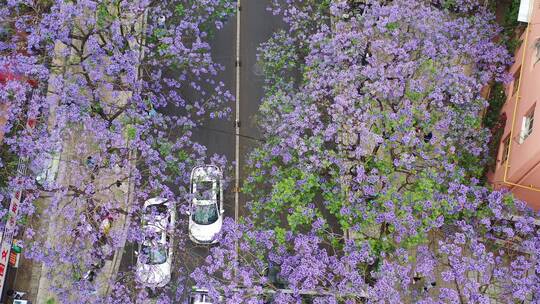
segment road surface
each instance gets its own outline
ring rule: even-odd
[[[279,16],[274,16],[266,10],[271,0],[245,0],[241,2],[240,21],[240,47],[238,51],[240,62],[239,93],[238,97],[240,128],[239,137],[235,137],[235,120],[236,106],[234,102],[230,104],[232,116],[225,120],[209,119],[199,128],[194,131],[193,140],[207,147],[207,155],[219,154],[226,157],[229,165],[233,165],[235,161],[235,144],[239,145],[239,159],[240,187],[246,174],[243,167],[250,151],[259,143],[256,139],[261,137],[256,125],[255,115],[258,111],[263,95],[263,79],[260,74],[256,58],[258,45],[271,37],[272,33],[285,25]],[[237,37],[236,16],[229,19],[221,30],[216,31],[210,42],[212,47],[212,54],[214,61],[222,65],[226,69],[218,75],[217,80],[223,82],[231,93],[235,94],[237,83],[236,71]],[[209,246],[196,246],[190,242],[183,248],[176,248],[174,263],[181,263],[184,267],[185,273],[174,273],[172,283],[179,276],[188,276],[191,271],[203,262],[208,253]],[[224,170],[231,183],[224,193],[225,205],[225,216],[234,217],[236,211],[241,216],[246,213],[244,207],[246,198],[240,193],[238,207],[235,211],[234,194],[234,170]],[[127,243],[120,267],[120,272],[128,272],[135,266],[136,260],[134,252],[136,245]],[[196,98],[195,93],[181,90],[181,94],[187,98]],[[189,289],[192,283],[188,279],[185,283],[184,290]],[[175,290],[170,290],[171,296]],[[187,226],[185,230],[187,235]]]

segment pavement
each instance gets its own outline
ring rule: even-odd
[[[35,304],[50,303],[55,297],[50,288],[52,282],[63,285],[62,280],[67,275],[73,275],[73,265],[68,262],[57,260],[54,268],[49,268],[43,264],[24,258],[25,248],[23,252],[18,269],[9,267],[6,285],[3,291],[2,303],[12,303],[4,297],[7,290],[12,289],[26,292],[24,299],[29,300]],[[54,198],[45,196],[40,197],[35,203],[36,212],[19,234],[19,238],[26,228],[30,227],[37,233],[33,240],[49,245],[53,248],[65,246],[74,240],[73,236],[60,231],[66,231],[66,227],[74,227],[72,217],[63,213],[63,205],[74,204],[69,195],[61,199],[59,205],[51,208]],[[87,156],[97,152],[93,141],[90,136],[86,136],[82,128],[73,133],[71,137],[63,142],[63,150],[60,154],[60,159],[56,178],[56,182],[61,185],[77,184],[74,182],[81,177],[79,171],[87,169]],[[116,167],[110,170],[101,169],[92,180],[97,190],[93,198],[98,209],[100,202],[115,200],[118,208],[129,211],[131,183],[129,177],[130,166],[124,168]],[[116,250],[104,261],[104,265],[98,270],[95,280],[101,284],[97,294],[105,295],[108,291],[108,280],[116,274],[120,262],[122,251]],[[121,235],[120,239],[124,242],[127,227],[129,227],[129,217],[120,213],[114,217],[107,234]],[[88,203],[84,202],[76,205],[74,218],[81,212],[88,212]],[[119,96],[109,102],[116,104],[123,102],[130,94],[122,92]],[[59,56],[52,61],[58,65],[64,64],[65,57]],[[54,47],[56,54],[61,54],[64,47],[61,43]],[[108,186],[115,184],[119,179],[123,182],[112,187]],[[88,249],[95,246],[91,243],[87,243]],[[50,77],[63,77],[60,75],[53,75]],[[84,146],[84,153],[80,152]],[[50,91],[55,91],[53,87]]]
[[[62,235],[61,231],[68,227],[74,226],[70,219],[64,215],[62,205],[71,203],[69,198],[62,200],[58,213],[48,212],[49,216],[42,217],[47,221],[44,226],[46,233],[46,243],[54,247],[59,246],[63,243],[70,242],[69,235]],[[55,298],[53,293],[50,292],[51,281],[60,282],[57,280],[63,280],[63,276],[69,267],[74,266],[69,263],[64,264],[55,265],[54,269],[42,265],[38,291],[34,300],[36,304],[45,303],[50,299]],[[69,147],[75,147],[75,142],[80,143],[80,138],[88,138],[84,136],[76,136],[71,143],[68,141],[64,147],[65,151],[61,154],[61,165],[59,170],[58,181],[60,183],[71,184],[72,172],[78,170],[76,163],[84,164],[86,160],[84,156],[70,149]],[[99,206],[99,202],[105,202],[105,199],[100,200],[99,197],[105,197],[116,200],[123,209],[127,208],[128,204],[126,198],[128,191],[128,183],[124,182],[118,187],[115,186],[102,192],[96,193],[96,205]],[[121,175],[128,174],[121,169],[110,171],[101,169],[96,177],[95,182],[97,189],[113,183],[117,179],[122,179]],[[105,264],[97,273],[96,281],[103,282],[109,279],[113,272],[116,257],[118,253],[114,252],[111,257],[105,260]],[[113,220],[109,233],[122,234],[127,217],[120,214]],[[85,212],[88,204],[81,204],[77,210],[80,212]],[[104,287],[97,292],[104,295],[106,291]],[[47,277],[50,274],[54,274],[52,278]],[[88,243],[89,248],[94,244]],[[90,147],[90,141],[86,144]],[[47,202],[48,199],[43,199]],[[44,206],[46,211],[47,206]]]
[[[47,275],[55,272],[58,276],[53,276],[52,280],[63,280],[62,273],[71,265],[61,264],[54,271],[41,264],[25,257],[25,248],[23,248],[18,268],[8,267],[8,274],[2,295],[3,303],[12,303],[6,299],[6,292],[11,289],[27,292],[24,299],[29,300],[33,303],[46,303],[55,296],[49,291],[51,280]],[[37,232],[47,232],[40,235],[38,234],[34,240],[44,242],[53,246],[70,241],[65,234],[59,233],[64,227],[72,225],[67,217],[58,212],[53,212],[49,209],[52,197],[41,197],[35,202],[36,212],[26,226]],[[71,176],[70,171],[78,169],[73,167],[73,163],[84,163],[83,157],[68,147],[75,147],[74,142],[79,139],[66,142],[65,148],[60,157],[60,164],[57,179],[59,183],[68,184]],[[116,253],[111,258],[106,260],[104,266],[98,273],[97,280],[105,281],[114,273]],[[101,195],[115,198],[120,201],[126,202],[125,197],[128,187],[128,183],[124,183],[119,187],[113,188],[111,192],[101,193]],[[104,171],[97,178],[101,183],[96,186],[107,185],[113,182],[118,177],[117,173]],[[121,215],[112,222],[111,233],[120,233],[124,228],[126,217]],[[61,210],[61,206],[68,203],[70,199],[63,199],[61,205],[57,210]],[[21,237],[24,229],[17,236]]]
[[[11,289],[21,291],[27,292],[25,298],[33,301],[33,303],[38,303],[35,301],[37,298],[37,290],[38,290],[42,267],[40,263],[37,263],[30,259],[24,257],[25,247],[20,255],[19,266],[16,268],[8,266],[6,281],[2,294],[2,303],[11,303],[6,298],[7,291]],[[45,202],[44,200],[38,200],[36,203],[36,214],[28,221],[32,223],[32,229],[39,229],[43,222],[38,219],[42,218],[43,206]],[[19,238],[23,235],[19,232],[18,237]]]

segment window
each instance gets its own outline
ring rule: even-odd
[[[154,214],[159,216],[159,215],[163,216],[163,215],[167,214],[168,210],[168,206],[164,203],[166,203],[166,200],[165,202],[158,204],[150,205],[145,208],[145,213],[149,215],[153,215]]]
[[[509,147],[510,141],[510,135],[507,135],[505,139],[503,140],[502,145],[503,143],[502,150],[502,154],[501,156],[502,160],[501,164],[506,162],[508,158]]]
[[[533,59],[533,68],[540,60],[540,38],[537,38],[534,45],[535,53],[535,57]]]
[[[164,244],[159,243],[155,242],[148,242],[150,243],[143,244],[141,250],[141,256],[143,264],[152,265],[157,265],[165,263],[167,260],[167,250]]]
[[[215,196],[214,182],[210,181],[198,181],[195,185],[195,194],[197,199],[200,200],[212,200],[216,197]]]
[[[218,208],[219,209],[221,210],[223,206],[220,204],[222,204],[220,194],[221,196],[221,187],[219,179],[217,182],[216,193]]]
[[[214,202],[209,204],[197,204],[194,206],[194,210],[192,215],[192,219],[196,224],[201,225],[209,225],[215,223],[218,219],[218,211],[217,206]]]
[[[520,75],[521,67],[518,67],[518,68],[515,74],[514,75],[513,87],[512,96],[513,96],[517,93],[519,85],[520,79]]]
[[[534,113],[535,105],[533,105],[533,106],[527,113],[523,118],[522,125],[522,127],[520,137],[520,143],[523,143],[528,136],[532,133],[534,120]]]

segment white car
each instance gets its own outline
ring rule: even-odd
[[[198,244],[212,244],[217,242],[215,236],[221,231],[223,220],[224,207],[223,204],[223,175],[219,167],[212,165],[203,165],[192,168],[190,186],[192,197],[188,213],[189,217],[189,236],[192,241]]]
[[[140,283],[147,287],[154,288],[163,287],[171,280],[171,270],[173,250],[173,240],[172,235],[175,225],[175,219],[176,215],[174,203],[163,198],[153,198],[145,201],[142,219],[145,236],[144,242],[140,243],[137,253],[136,280]]]

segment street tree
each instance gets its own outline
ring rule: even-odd
[[[233,1],[214,0],[194,1],[126,1],[114,0],[92,1],[40,1],[2,1],[0,16],[6,35],[0,46],[0,69],[9,69],[15,76],[0,84],[0,105],[8,108],[0,165],[7,170],[13,157],[29,160],[27,173],[9,171],[8,187],[2,198],[8,199],[15,189],[23,190],[24,198],[19,210],[20,230],[24,235],[26,257],[47,266],[50,289],[61,303],[136,303],[149,295],[134,279],[132,273],[119,276],[117,282],[84,279],[84,273],[112,256],[127,241],[138,242],[146,236],[141,229],[139,216],[143,200],[158,196],[177,202],[178,212],[185,211],[189,169],[209,159],[221,166],[225,165],[223,157],[206,155],[206,148],[191,139],[192,132],[206,119],[227,117],[232,96],[215,77],[222,68],[212,60],[208,39],[235,10]],[[179,224],[175,245],[182,250],[185,238],[185,225]],[[58,178],[36,181],[36,175],[57,170]],[[29,117],[39,122],[31,133],[23,126]],[[168,292],[163,292],[161,301],[172,301]],[[129,227],[122,224],[127,217],[132,219]],[[181,279],[170,283],[171,288],[176,288]],[[115,298],[104,298],[105,289]],[[32,86],[26,79],[37,82],[37,87]]]
[[[243,190],[251,196],[249,216],[243,222],[226,229],[219,248],[214,248],[207,264],[192,274],[198,284],[208,286],[214,295],[223,294],[229,303],[263,303],[268,295],[273,295],[275,303],[299,303],[308,297],[315,303],[489,303],[493,298],[505,302],[539,302],[539,275],[537,214],[503,190],[494,190],[480,182],[487,157],[488,131],[481,126],[481,111],[488,105],[480,91],[492,81],[508,81],[505,71],[512,59],[505,47],[496,41],[499,30],[490,11],[476,1],[435,1],[413,0],[375,1],[337,1],[276,1],[272,9],[283,16],[289,28],[277,33],[261,47],[259,57],[266,79],[266,95],[261,106],[259,120],[265,143],[252,154],[250,174]]]

